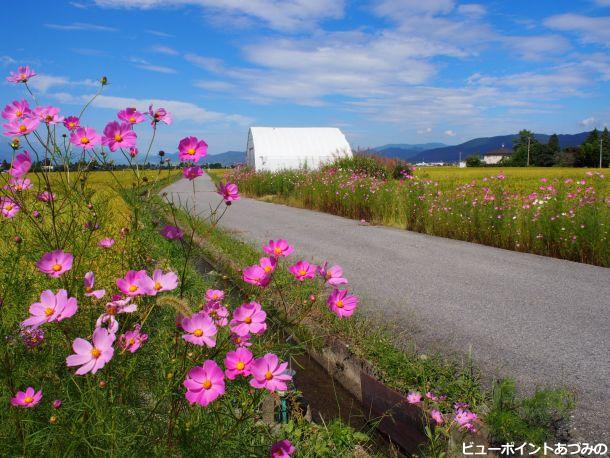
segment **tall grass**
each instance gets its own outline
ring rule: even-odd
[[[271,197],[277,201],[373,223],[393,226],[428,234],[603,266],[610,266],[610,187],[608,177],[596,170],[560,168],[498,169],[488,168],[475,170],[451,168],[421,169],[400,179],[393,179],[355,167],[347,161],[316,171],[296,170],[271,173],[237,168],[229,178],[238,183],[241,192],[252,197]]]

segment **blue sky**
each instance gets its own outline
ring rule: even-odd
[[[95,92],[95,81],[105,74],[110,82],[83,121],[101,131],[106,122],[115,119],[115,111],[128,106],[147,107],[149,100],[172,111],[176,123],[162,130],[157,147],[172,152],[182,136],[193,135],[206,139],[212,153],[244,149],[249,125],[296,126],[338,126],[345,132],[352,146],[375,146],[387,143],[420,143],[434,141],[456,144],[474,137],[512,133],[524,127],[545,133],[573,133],[610,124],[610,0],[576,0],[459,2],[455,0],[379,0],[375,1],[309,0],[60,0],[2,3],[5,33],[0,45],[0,70],[6,74],[20,64],[31,65],[40,75],[31,81],[43,102],[60,106],[64,115],[78,113],[81,102]],[[3,105],[22,95],[19,87],[2,82],[0,96]]]

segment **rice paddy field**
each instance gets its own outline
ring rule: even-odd
[[[381,224],[438,236],[603,266],[610,266],[610,187],[606,169],[558,168],[497,168],[491,167],[462,169],[454,167],[421,168],[399,179],[392,179],[390,174],[376,173],[344,162],[316,171],[253,172],[247,169],[237,169],[226,175],[226,179],[235,181],[243,195],[326,212],[359,220],[371,224]]]

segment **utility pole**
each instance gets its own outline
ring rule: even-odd
[[[531,136],[528,136],[527,156],[527,165],[529,168],[530,162],[530,146]]]
[[[603,147],[602,149],[603,142],[603,138],[600,132],[600,141],[599,158],[599,167],[601,170],[602,166],[602,155]]]

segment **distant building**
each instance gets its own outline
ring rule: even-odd
[[[459,168],[466,168],[467,166],[466,162],[464,161],[460,161],[459,164]]]
[[[273,171],[303,168],[316,169],[325,163],[332,162],[335,158],[352,156],[352,150],[343,133],[337,128],[324,127],[320,128],[286,128],[264,127],[253,127],[249,128],[246,156],[246,163],[258,171],[264,170]]]
[[[415,166],[420,167],[443,166],[446,164],[443,162],[429,162],[421,161],[423,162],[416,163]]]
[[[483,162],[489,165],[499,163],[503,158],[510,157],[513,153],[512,149],[505,148],[503,144],[502,147],[499,149],[488,152],[483,155]]]

